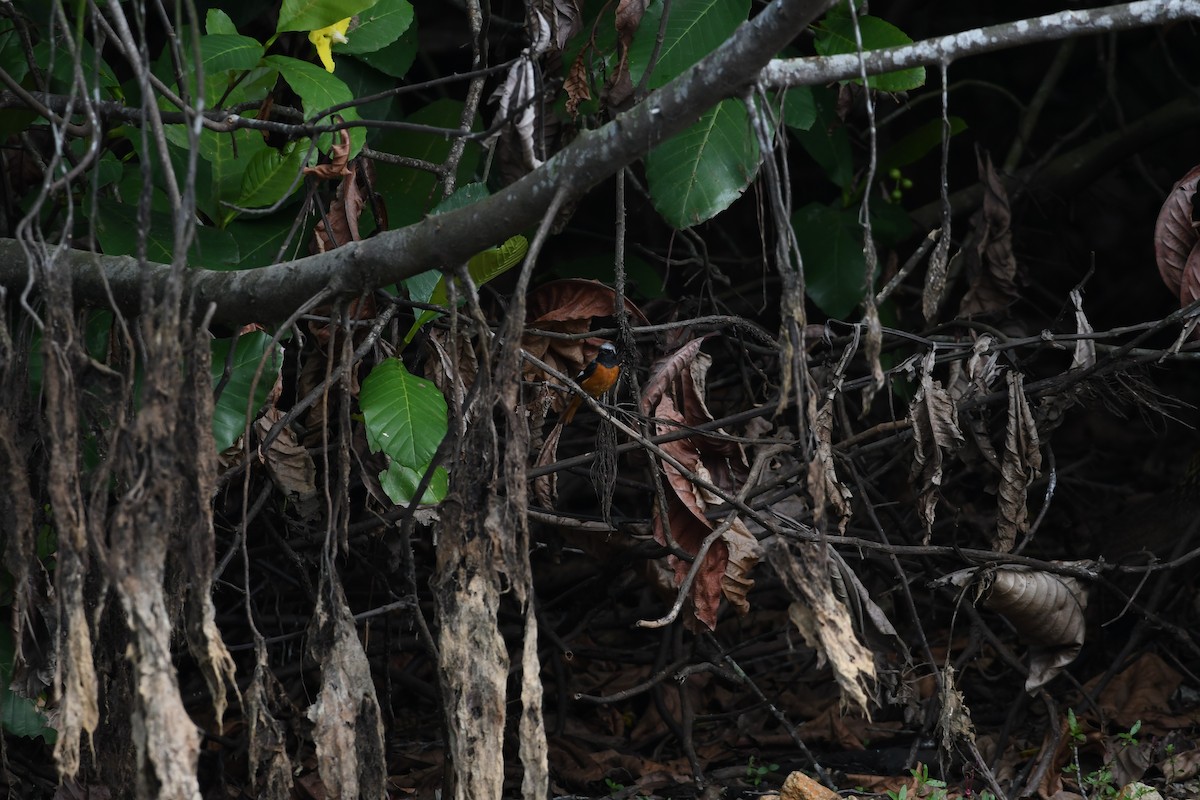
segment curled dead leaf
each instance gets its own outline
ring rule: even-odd
[[[966,317],[998,311],[1008,307],[1019,295],[1017,283],[1018,265],[1012,246],[1011,213],[1006,190],[988,155],[977,157],[979,176],[984,188],[984,197],[981,212],[973,221],[974,228],[972,235],[976,244],[974,248],[965,249],[969,273],[972,277],[971,286],[960,304],[959,316]]]
[[[1023,375],[1015,371],[1008,372],[1009,401],[1006,430],[1005,447],[1001,462],[1001,476],[998,492],[997,528],[994,546],[1000,552],[1011,552],[1018,536],[1028,533],[1029,523],[1027,504],[1028,487],[1040,474],[1041,461],[1040,444],[1037,428],[1023,389]]]
[[[872,653],[856,636],[848,609],[835,595],[831,579],[828,546],[822,543],[790,543],[776,537],[766,549],[767,558],[793,600],[788,609],[788,616],[810,647],[817,651],[820,659],[829,661],[841,691],[843,703],[856,706],[866,717],[870,717],[870,696],[876,680],[876,672]]]
[[[350,133],[348,129],[342,129],[335,134],[338,138],[338,142],[329,148],[330,162],[310,167],[303,167],[303,174],[330,180],[344,177],[350,175],[352,171],[347,167],[351,145]],[[339,122],[342,118],[335,116],[334,120]]]
[[[957,412],[948,392],[942,388],[941,383],[932,379],[934,356],[932,351],[924,358],[920,387],[910,406],[909,417],[914,435],[914,459],[911,469],[911,479],[919,495],[918,512],[926,528],[926,544],[931,534],[936,512],[938,490],[942,482],[944,454],[952,454],[966,442],[957,424]]]
[[[1023,640],[1031,645],[1030,673],[1025,684],[1026,692],[1033,693],[1051,681],[1077,657],[1084,642],[1086,629],[1084,616],[1088,599],[1088,590],[1078,578],[1020,566],[994,568],[961,570],[943,577],[936,582],[965,587],[977,582],[985,607],[1003,615],[1014,627]]]
[[[1179,296],[1187,262],[1199,238],[1194,220],[1194,197],[1200,177],[1200,165],[1194,167],[1174,186],[1161,207],[1154,230],[1154,243],[1155,257],[1162,281],[1172,293]]]

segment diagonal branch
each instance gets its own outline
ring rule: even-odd
[[[927,39],[910,44],[865,52],[861,63],[857,53],[771,61],[761,73],[762,83],[774,88],[805,85],[821,85],[832,81],[857,78],[863,65],[867,74],[874,75],[915,67],[949,63],[961,57],[986,53],[1018,46],[1073,37],[1162,25],[1168,22],[1200,18],[1200,0],[1141,0],[1136,2],[1097,8],[1064,11],[1039,17],[1000,24]]]
[[[566,186],[566,201],[574,200],[611,175],[645,155],[652,147],[687,128],[712,106],[752,85],[767,62],[830,5],[833,0],[775,0],[759,15],[741,26],[725,44],[625,113],[597,130],[586,132],[540,168],[500,192],[470,206],[322,254],[257,269],[235,272],[191,272],[198,309],[216,303],[215,322],[232,325],[277,321],[323,288],[345,297],[393,283],[432,268],[445,268],[538,223],[560,186]],[[135,259],[70,250],[58,256],[68,260],[78,301],[105,304],[105,278],[125,313],[137,313],[142,282],[166,280],[169,268],[156,264],[139,265]],[[28,273],[18,242],[0,239],[0,287],[23,288]]]

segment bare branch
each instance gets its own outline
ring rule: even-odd
[[[951,62],[959,58],[1040,42],[1161,25],[1173,21],[1200,18],[1200,0],[1142,0],[1137,2],[1090,9],[1064,11],[1039,17],[964,31],[900,46],[876,50],[863,54],[866,74],[875,75],[923,65],[928,66]],[[859,54],[849,53],[840,55],[771,61],[762,72],[762,83],[775,88],[805,85],[821,85],[831,81],[855,78],[860,74]]]

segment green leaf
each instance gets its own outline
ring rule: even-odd
[[[865,292],[865,260],[863,251],[861,227],[858,222],[857,209],[843,209],[812,203],[798,210],[793,216],[792,222],[803,260],[807,293],[814,303],[831,318],[842,319],[848,316],[861,301]]]
[[[451,196],[442,200],[429,214],[433,216],[451,211],[460,209],[486,198],[490,194],[485,183],[473,182],[459,186]]]
[[[426,171],[377,162],[375,189],[388,199],[389,220],[393,230],[420,221],[441,197],[435,190],[439,180],[434,175]],[[443,163],[452,143],[446,136],[411,131],[387,131],[372,146],[381,151],[400,154],[434,163]],[[405,118],[409,122],[444,128],[458,129],[463,107],[461,102],[449,99],[438,99]],[[478,145],[468,143],[458,169],[458,183],[466,183],[473,177],[479,154]]]
[[[206,12],[205,23],[205,32],[210,35],[217,34],[231,34],[236,35],[238,32],[236,26],[227,13],[219,9],[210,9]]]
[[[101,198],[97,202],[95,221],[96,234],[105,253],[111,255],[136,255],[139,236],[144,234],[146,239],[146,257],[150,262],[171,263],[174,250],[172,219],[170,214],[151,210],[149,230],[143,231],[139,221],[136,205],[120,204]],[[188,252],[187,261],[189,266],[220,270],[226,270],[239,266],[239,248],[231,236],[224,231],[197,225],[195,238]]]
[[[407,29],[395,41],[380,49],[374,51],[356,54],[354,58],[393,78],[400,78],[405,76],[415,60],[418,50],[418,38],[417,33],[418,23],[415,18]]]
[[[783,121],[786,126],[793,129],[805,131],[810,130],[817,118],[817,110],[812,88],[807,86],[797,86],[780,93],[783,104]]]
[[[814,47],[819,55],[824,56],[858,52],[853,21],[846,11],[832,13],[817,26]],[[860,16],[858,19],[863,51],[868,51],[912,43],[912,39],[900,29],[878,17]],[[924,67],[916,67],[868,77],[867,82],[869,87],[886,92],[900,92],[913,90],[925,84],[926,75]]]
[[[878,167],[879,173],[886,175],[889,170],[906,166],[917,161],[931,151],[939,147],[942,139],[942,119],[932,119],[910,132],[889,148],[880,156]],[[951,137],[967,129],[966,120],[952,115],[949,119]]]
[[[836,97],[832,91],[823,87],[812,87],[812,93],[816,108],[816,123],[807,129],[792,129],[793,134],[807,153],[822,167],[828,177],[846,193],[851,189],[854,177],[854,161],[848,135],[836,112]]]
[[[310,122],[329,121],[317,115],[329,108],[351,101],[353,95],[346,83],[321,67],[292,57],[273,55],[265,59],[268,64],[278,69],[281,76],[301,98],[306,120]],[[365,142],[365,129],[358,127],[350,129],[351,147],[350,157],[355,157]],[[318,138],[318,148],[327,153],[332,139],[331,134],[325,133]],[[357,110],[352,107],[336,112],[348,121],[359,119]]]
[[[10,19],[0,20],[0,68],[4,69],[16,82],[22,81],[28,71],[28,63],[24,53],[20,38],[14,24]]]
[[[468,261],[468,271],[475,284],[479,286],[505,272],[520,263],[528,249],[528,241],[524,236],[518,235],[509,239],[499,246],[490,248],[475,255]],[[444,274],[438,273],[439,277],[427,298],[413,296],[414,284],[406,282],[412,300],[444,306],[449,302]],[[421,327],[431,320],[440,316],[439,312],[424,309],[414,323],[404,340],[406,344],[411,341]],[[431,270],[409,279],[416,282],[417,291],[423,292],[429,284]]]
[[[363,381],[359,400],[365,423],[368,444],[373,452],[385,452],[395,465],[380,475],[385,490],[394,503],[406,504],[412,500],[413,492],[422,475],[427,471],[438,448],[447,431],[447,407],[444,397],[431,382],[411,375],[399,359],[392,358],[380,362]],[[445,496],[447,482],[434,481],[421,499],[425,503],[437,503]]]
[[[727,100],[709,110],[693,126],[654,149],[646,158],[647,179],[654,206],[672,226],[681,230],[714,217],[740,196],[756,174],[759,157],[758,143],[749,128],[745,109],[738,100]],[[724,43],[749,14],[750,0],[675,0],[671,5],[658,57],[647,86],[652,89],[660,87]],[[629,61],[631,80],[639,85],[657,43],[663,11],[662,1],[649,5],[630,46]]]
[[[413,8],[409,0],[379,0],[373,7],[359,15],[359,25],[347,34],[348,43],[333,44],[333,53],[350,54],[359,54],[377,51],[397,40],[410,26],[414,18]]]
[[[267,57],[266,61],[278,70],[283,78],[300,97],[306,118],[310,121],[316,121],[313,115],[332,106],[347,102],[353,99],[353,95],[343,81],[323,68],[311,63],[287,56],[273,55]]]
[[[276,33],[291,31],[311,31],[327,27],[341,20],[358,14],[375,5],[376,0],[284,0],[280,13]]]
[[[287,214],[274,214],[261,218],[254,219],[244,218],[233,221],[224,229],[238,242],[240,253],[240,269],[249,269],[277,263],[278,254],[291,230],[294,219]],[[305,240],[307,232],[311,231],[311,225],[306,228],[302,227],[293,241],[291,250],[284,255],[284,260],[296,257],[297,243]]]
[[[5,731],[18,736],[30,738],[40,736],[48,743],[53,744],[57,737],[57,731],[48,725],[48,719],[34,701],[17,694],[10,688],[15,652],[12,633],[8,626],[1,626],[0,631],[0,725]]]
[[[262,57],[263,47],[258,41],[252,38],[235,34],[210,34],[200,37],[201,62],[206,77],[230,70],[244,71],[254,68]],[[216,102],[217,97],[211,97],[209,102]],[[191,64],[189,59],[185,64]]]
[[[74,90],[74,60],[69,52],[60,46],[53,50],[54,57],[52,61],[50,44],[45,38],[33,45],[33,51],[37,64],[48,71],[52,79],[50,84],[52,92],[66,94]],[[98,59],[91,43],[84,39],[77,43],[85,81],[89,87],[96,87],[103,90],[102,99],[108,97],[121,98],[120,81],[104,59]]]
[[[386,469],[378,475],[383,491],[398,505],[406,505],[410,503],[427,469],[412,469],[392,460]],[[449,476],[444,467],[438,466],[422,498],[423,504],[435,504],[441,501],[448,493]]]
[[[655,148],[646,157],[646,177],[653,205],[674,228],[684,229],[710,219],[725,209],[743,193],[756,174],[759,161],[759,149],[742,101],[729,99],[710,109],[691,127]]]
[[[750,6],[749,0],[673,0],[657,62],[648,84],[650,89],[658,88],[681,73],[724,43],[738,26],[746,21]],[[631,80],[635,86],[639,84],[648,64],[658,37],[663,8],[662,0],[656,0],[647,9],[630,45],[629,64]]]
[[[293,192],[302,184],[298,177],[303,165],[305,146],[291,141],[282,152],[273,148],[266,148],[254,156],[247,165],[242,177],[240,194],[235,204],[241,207],[255,208],[271,206]]]
[[[213,433],[217,451],[222,452],[234,444],[243,434],[246,426],[258,413],[279,376],[283,353],[282,345],[271,345],[272,336],[262,331],[253,331],[237,337],[235,346],[232,338],[213,340],[211,371],[214,389],[223,377],[232,344],[234,348],[229,378],[215,403],[213,411]],[[253,402],[251,402],[251,386],[260,364],[266,358],[266,362],[254,390]]]

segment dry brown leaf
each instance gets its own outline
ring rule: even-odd
[[[689,341],[672,352],[656,360],[651,368],[650,376],[643,387],[642,406],[643,413],[649,413],[677,379],[691,364],[699,352],[705,337],[701,337]]]
[[[537,100],[539,84],[534,59],[549,46],[551,35],[550,25],[540,11],[533,9],[528,21],[532,29],[531,33],[532,47],[524,51],[512,62],[504,82],[497,87],[489,100],[497,104],[496,121],[502,128],[488,140],[502,139],[501,147],[515,138],[525,171],[531,171],[540,167],[543,161],[539,155],[542,151],[541,143],[538,139],[539,104]]]
[[[628,62],[629,48],[633,37],[640,25],[646,8],[649,4],[647,0],[620,0],[616,10],[614,22],[618,37],[618,58],[617,63],[605,84],[602,95],[604,102],[611,108],[622,108],[632,97],[634,87],[631,79]]]
[[[353,241],[360,241],[358,221],[365,204],[366,198],[358,186],[356,167],[350,167],[345,173],[337,192],[336,198],[314,229],[310,249],[313,254],[324,253]]]
[[[1040,474],[1041,460],[1039,435],[1023,389],[1023,375],[1013,370],[1008,373],[1009,402],[1006,429],[1005,447],[1001,463],[1001,477],[998,493],[997,531],[993,547],[1001,552],[1011,552],[1018,536],[1028,533],[1027,489]]]
[[[993,347],[994,338],[989,334],[981,334],[974,342],[971,355],[964,366],[961,360],[952,361],[949,365],[948,393],[957,406],[964,399],[986,394],[995,380],[1002,373],[998,363],[1000,351]]]
[[[947,666],[942,672],[942,682],[943,686],[937,727],[940,734],[942,752],[954,753],[961,742],[975,742],[975,732],[969,709],[966,705],[964,695],[957,685],[954,666]]]
[[[586,61],[587,50],[585,47],[577,56],[570,69],[564,82],[563,88],[567,95],[565,108],[574,119],[578,113],[578,107],[581,102],[592,99],[589,77]]]
[[[852,512],[851,503],[853,496],[849,489],[838,479],[832,449],[833,407],[834,393],[833,390],[817,410],[815,394],[809,393],[808,408],[811,428],[816,439],[813,459],[808,466],[808,489],[813,501],[814,524],[819,528],[823,526],[827,507],[831,505],[838,515],[837,529],[839,534],[844,533]]]
[[[351,145],[349,129],[343,129],[334,134],[339,137],[338,143],[330,146],[330,163],[319,164],[311,167],[304,167],[302,171],[304,175],[311,175],[321,179],[336,179],[351,175],[351,170],[347,167]]]
[[[767,557],[793,600],[788,609],[789,618],[812,648],[818,652],[819,662],[829,661],[840,689],[843,704],[856,706],[865,716],[870,717],[870,696],[877,678],[872,652],[860,642],[853,629],[851,617],[845,605],[835,596],[831,582],[827,546],[822,543],[799,543],[791,546],[777,537],[766,549]]]
[[[1168,729],[1157,727],[1154,718],[1162,716],[1172,708],[1171,699],[1183,682],[1183,676],[1160,656],[1152,652],[1145,652],[1111,681],[1097,699],[1097,704],[1106,716],[1119,727],[1127,729],[1140,719],[1143,723],[1143,729],[1147,734],[1166,733]],[[1084,686],[1086,690],[1097,682],[1094,678]],[[1167,725],[1179,728],[1179,721],[1173,720]]]
[[[1030,644],[1030,672],[1025,685],[1026,691],[1032,694],[1052,680],[1078,656],[1084,642],[1086,630],[1085,617],[1088,595],[1087,587],[1076,578],[1018,566],[982,569],[962,569],[938,580],[964,588],[978,580],[978,592],[986,607],[1003,615],[1013,626],[1021,638]]]
[[[967,251],[969,272],[973,276],[971,286],[960,304],[959,316],[964,317],[990,313],[1007,308],[1019,295],[1017,284],[1018,265],[1012,248],[1011,213],[1005,188],[994,168],[989,155],[977,158],[979,176],[984,188],[984,198],[980,216],[973,221],[977,239],[975,248]]]
[[[939,489],[943,475],[943,458],[945,453],[953,453],[966,442],[958,426],[956,409],[947,391],[943,389],[940,382],[932,379],[935,354],[931,351],[924,360],[920,387],[910,406],[909,418],[914,434],[914,459],[911,469],[911,479],[919,495],[918,512],[926,527],[925,544],[929,542],[935,517]]]
[[[1155,259],[1163,282],[1173,295],[1179,296],[1187,262],[1192,254],[1198,240],[1196,225],[1194,221],[1194,197],[1200,177],[1200,165],[1191,169],[1172,189],[1162,205],[1155,225],[1154,236]]]
[[[616,292],[610,287],[596,280],[574,278],[552,281],[541,286],[529,293],[527,300],[527,324],[532,327],[543,327],[545,323],[572,320],[591,320],[597,317],[612,316],[615,312]],[[648,325],[649,321],[638,306],[626,298],[625,307],[636,325]]]
[[[307,521],[314,521],[320,513],[321,502],[316,484],[316,466],[306,448],[298,441],[295,431],[286,425],[271,443],[266,453],[259,452],[259,459],[265,462],[269,476],[295,511],[297,518]],[[272,405],[254,424],[261,442],[285,413],[278,408]]]
[[[1091,338],[1082,338],[1076,341],[1071,367],[1072,370],[1091,368],[1096,362],[1095,340]],[[1082,292],[1077,288],[1070,291],[1070,297],[1075,310],[1076,326],[1076,333],[1082,336],[1089,336],[1093,333],[1093,329],[1082,308]]]
[[[756,539],[742,521],[736,519],[718,540],[710,546],[692,585],[690,594],[693,616],[710,629],[715,629],[721,598],[727,598],[739,614],[749,609],[747,595],[754,582],[748,576],[760,557]],[[704,540],[714,530],[714,523],[705,516],[708,510],[724,502],[706,490],[696,487],[687,476],[670,464],[664,464],[664,473],[671,491],[667,496],[668,514],[667,525],[673,540],[680,548],[694,555],[698,553]],[[713,483],[714,479],[691,439],[663,442],[662,449],[702,480]],[[682,422],[682,417],[668,396],[663,396],[655,412],[657,430],[660,434],[676,429],[672,422]],[[668,556],[667,565],[674,573],[673,587],[681,585],[692,565],[674,556]],[[667,541],[657,504],[652,514],[655,539],[664,545]]]
[[[545,19],[548,23],[551,31],[551,40],[554,50],[562,51],[569,39],[581,29],[582,21],[581,0],[536,0],[533,6]]]

